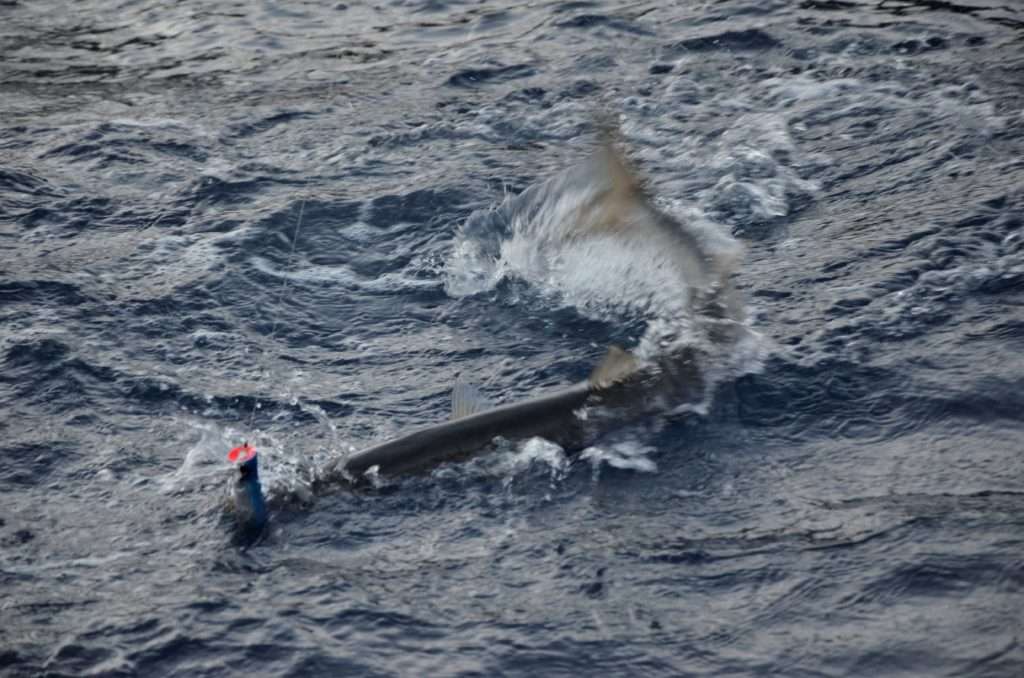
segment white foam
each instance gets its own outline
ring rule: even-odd
[[[528,282],[544,296],[596,318],[610,320],[627,313],[658,317],[687,317],[693,291],[708,283],[707,266],[726,273],[734,267],[742,248],[734,239],[693,212],[678,213],[669,205],[650,206],[637,198],[602,198],[611,186],[618,186],[615,165],[595,156],[486,212],[473,214],[458,232],[445,271],[445,289],[451,296],[465,296],[493,289],[505,278],[517,278]],[[608,233],[605,219],[617,219]]]
[[[309,265],[298,268],[284,268],[275,266],[269,260],[255,255],[251,260],[254,267],[262,273],[279,279],[298,282],[327,282],[340,285],[353,290],[361,290],[378,293],[386,293],[419,289],[438,289],[445,283],[436,279],[418,277],[409,270],[387,273],[372,277],[364,276],[356,273],[348,265],[318,266]]]
[[[519,443],[515,450],[499,457],[500,461],[494,468],[495,472],[504,477],[504,484],[507,488],[516,477],[532,469],[545,469],[549,472],[550,482],[554,484],[563,479],[569,468],[569,461],[562,447],[552,442],[542,438],[534,437]]]
[[[589,447],[581,453],[580,458],[590,462],[596,474],[603,465],[622,470],[631,470],[640,472],[653,473],[657,471],[657,464],[647,456],[653,452],[654,448],[646,446],[634,441],[623,441],[606,445]]]
[[[334,426],[319,407],[298,403],[301,409],[314,415],[330,432],[328,443],[317,446],[307,441],[299,443],[285,443],[272,434],[260,431],[246,431],[230,426],[223,426],[209,421],[183,417],[176,420],[184,435],[199,433],[199,438],[186,449],[180,465],[172,472],[157,479],[157,486],[162,493],[171,494],[209,490],[221,485],[227,498],[236,477],[235,465],[226,459],[228,451],[244,442],[249,442],[256,448],[259,456],[259,476],[264,493],[270,500],[307,501],[312,497],[312,486],[321,470],[328,467],[330,460],[338,458],[344,443],[338,441]]]

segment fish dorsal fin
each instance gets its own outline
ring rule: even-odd
[[[475,386],[464,381],[461,377],[457,377],[452,389],[452,406],[451,419],[457,419],[490,409],[492,405]]]
[[[637,361],[634,355],[617,346],[612,345],[603,359],[592,372],[589,378],[590,385],[596,388],[606,388],[619,381],[637,369]]]

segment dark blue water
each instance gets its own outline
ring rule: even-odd
[[[667,3],[271,2],[7,2],[0,5],[0,674],[16,676],[395,675],[1022,676],[1024,661],[1024,11],[1015,2],[852,1]],[[638,422],[576,457],[540,440],[507,443],[469,462],[359,488],[315,483],[328,464],[412,426],[445,419],[454,375],[470,375],[493,400],[509,401],[582,379],[612,341],[635,348],[671,319],[663,302],[673,297],[654,267],[606,249],[538,262],[538,241],[486,216],[503,198],[582,160],[609,119],[662,210],[737,239],[746,251],[734,277],[746,310],[748,342],[704,367],[718,375],[713,399],[681,412]],[[269,536],[253,548],[238,548],[225,504],[232,472],[225,453],[246,438],[256,442],[274,512]]]

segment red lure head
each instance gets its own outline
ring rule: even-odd
[[[231,462],[245,462],[255,457],[256,455],[256,449],[247,442],[242,445],[234,448],[228,453],[228,460]]]

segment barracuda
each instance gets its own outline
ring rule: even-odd
[[[577,412],[586,406],[599,405],[621,405],[631,376],[638,374],[637,364],[632,355],[618,348],[613,348],[589,379],[557,391],[522,401],[492,407],[473,386],[458,381],[452,391],[452,419],[443,423],[418,429],[396,439],[368,448],[347,459],[340,467],[345,475],[357,479],[371,469],[386,475],[413,471],[455,458],[463,457],[485,448],[496,438],[519,440],[539,436],[569,448],[579,447],[588,437],[586,427]]]
[[[442,462],[464,458],[489,448],[496,439],[519,440],[542,436],[569,451],[581,450],[603,434],[636,418],[703,401],[708,387],[702,366],[706,361],[703,352],[692,345],[670,351],[644,363],[622,349],[613,346],[587,380],[519,402],[491,405],[473,385],[457,380],[452,392],[452,417],[447,421],[418,428],[390,441],[371,446],[323,470],[319,482],[361,482],[371,472],[389,476],[427,469]],[[657,208],[628,162],[611,142],[604,143],[586,161],[528,189],[500,206],[498,213],[509,221],[523,218],[528,225],[550,229],[536,236],[541,243],[569,243],[591,237],[634,239],[648,244],[664,255],[681,284],[686,317],[700,315],[712,343],[734,342],[743,310],[733,296],[730,276],[739,258],[739,251],[708,240],[714,236],[679,221]],[[558,211],[569,194],[580,202],[567,213]],[[254,506],[263,500],[258,491],[246,495]],[[263,515],[246,507],[239,515]]]

